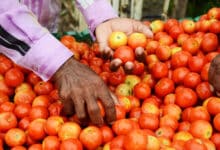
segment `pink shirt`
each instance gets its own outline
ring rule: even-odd
[[[73,55],[70,51],[55,38],[50,34],[49,30],[53,32],[56,28],[58,15],[60,8],[60,4],[58,0],[21,0],[21,3],[17,0],[1,0],[0,11],[0,52],[6,55],[16,63],[24,67],[33,71],[38,75],[45,81],[51,78],[52,76],[59,68],[65,61]],[[77,6],[81,11],[88,25],[88,27],[92,36],[96,26],[106,20],[117,17],[117,13],[113,9],[110,4],[107,0],[76,0]]]

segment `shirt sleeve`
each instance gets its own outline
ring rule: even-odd
[[[91,36],[95,39],[94,32],[97,26],[101,23],[107,20],[118,17],[117,13],[112,7],[110,3],[106,0],[76,0],[76,2],[77,6],[83,15],[90,31]]]
[[[6,55],[16,63],[26,68],[31,70],[41,77],[45,81],[50,79],[53,75],[60,67],[63,63],[73,55],[65,46],[50,34],[48,30],[39,24],[36,17],[26,6],[22,4],[17,0],[1,0],[0,11],[0,52]]]

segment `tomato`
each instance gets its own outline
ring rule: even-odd
[[[177,44],[181,46],[182,46],[184,41],[186,41],[190,36],[188,35],[190,34],[182,33],[178,35],[177,40]]]
[[[164,30],[168,32],[169,32],[169,31],[171,28],[172,27],[175,25],[179,25],[179,23],[177,19],[170,18],[167,20],[166,21],[164,24]]]
[[[183,20],[182,20],[181,24],[185,33],[191,34],[195,32],[196,30],[196,26],[194,21],[193,20],[185,19]]]
[[[154,88],[155,90],[156,95],[160,97],[162,97],[166,96],[166,95],[171,93],[174,92],[174,87],[175,89],[174,85],[175,86],[173,81],[171,79],[167,78],[161,78],[156,84]]]
[[[182,45],[182,49],[185,51],[187,51],[191,53],[193,55],[197,54],[197,53],[199,50],[200,45],[198,41],[194,38],[188,38],[187,40],[186,38],[186,42],[185,40]]]
[[[171,64],[172,68],[185,67],[187,66],[189,58],[192,57],[190,53],[186,51],[180,51],[176,52],[176,53],[172,55],[171,60]]]
[[[186,150],[207,150],[207,149],[204,143],[199,139],[194,138],[192,139],[191,139],[185,142],[184,146]]]
[[[197,101],[197,96],[196,94],[192,89],[183,87],[184,88],[182,88],[175,92],[176,96],[176,101],[174,102],[182,108],[185,108],[195,105]]]
[[[155,132],[157,138],[162,137],[167,139],[171,139],[174,135],[174,133],[175,133],[173,128],[169,126],[162,126],[158,128]]]
[[[28,134],[28,137],[29,135],[31,139],[36,140],[43,140],[45,138],[46,134],[44,128],[46,123],[46,119],[38,118],[40,119],[36,119],[30,122],[30,123],[27,130]]]
[[[104,62],[103,59],[102,59],[98,57],[93,57],[89,60],[89,64],[90,66],[94,65],[100,67],[102,66]]]
[[[187,74],[190,72],[188,68],[184,67],[179,67],[175,69],[174,69],[172,73],[172,77],[171,77],[174,83],[178,84],[182,84]]]
[[[24,75],[22,71],[20,69],[16,68],[12,68],[8,70],[5,74],[5,82],[8,86],[13,87],[15,87],[21,84],[24,80]]]
[[[182,110],[181,109],[178,105],[170,103],[171,104],[165,104],[167,105],[163,106],[162,111],[162,115],[169,115],[174,117],[175,119],[179,120],[181,117]]]
[[[47,117],[48,119],[49,113],[47,107],[41,106],[33,106],[30,111],[29,114],[30,119],[33,120],[40,118],[46,119]]]
[[[8,129],[15,128],[17,125],[17,119],[14,113],[12,112],[1,112],[0,115],[0,131],[4,132],[10,130]]]
[[[203,38],[201,42],[201,47],[204,52],[211,52],[215,50],[216,50],[216,49],[218,45],[218,38],[216,34],[212,33],[206,33]]]
[[[214,127],[217,131],[220,131],[220,113],[219,113],[215,115],[213,119],[213,123]]]
[[[141,108],[139,107],[134,107],[130,110],[129,115],[130,118],[134,118],[138,119],[140,117],[141,113]]]
[[[191,71],[195,72],[200,73],[202,69],[205,64],[205,58],[204,57],[196,56],[191,56],[193,57],[189,57],[188,63],[188,67],[190,70]]]
[[[108,143],[109,142],[114,138],[114,134],[112,130],[109,126],[105,125],[101,127],[100,128],[100,129],[102,133],[102,139],[103,143]]]
[[[4,75],[7,71],[13,67],[13,62],[8,58],[4,55],[2,54],[0,54],[0,74]]]
[[[47,136],[43,139],[42,144],[42,149],[45,150],[53,150],[61,148],[60,147],[60,141],[58,137],[56,136]]]
[[[73,139],[77,139],[79,136],[81,132],[81,127],[79,126],[80,125],[74,122],[64,122],[61,126],[58,131],[58,136],[62,141],[65,140],[73,138]]]
[[[216,34],[220,33],[220,21],[217,20],[217,21],[212,22],[209,28],[209,31]]]
[[[135,60],[135,56],[134,51],[131,47],[127,46],[121,46],[117,48],[114,52],[113,56],[114,58],[118,58],[122,60],[123,63],[125,63],[129,61],[133,62]]]
[[[124,119],[126,116],[126,110],[123,106],[119,105],[115,105],[116,113],[116,120]]]
[[[211,98],[207,98],[209,99],[207,103],[207,107],[206,105],[208,111],[211,115],[215,115],[219,113],[220,113],[220,98],[216,97],[209,97]]]
[[[112,128],[112,129],[116,135],[125,135],[130,132],[133,128],[132,120],[128,119],[119,119],[121,120],[117,120],[113,123]]]
[[[66,139],[68,140],[63,140],[60,145],[60,150],[83,150],[83,147],[81,142],[77,139]]]
[[[212,19],[219,19],[220,17],[220,9],[216,7],[213,7],[209,9],[207,13],[207,18]]]
[[[124,82],[125,78],[125,73],[119,70],[122,70],[120,68],[118,71],[114,72],[111,72],[108,80],[110,85],[111,85],[115,86],[120,84],[120,83]]]
[[[32,90],[32,88],[31,84],[27,83],[28,82],[23,82],[23,83],[16,87],[15,89],[15,93],[16,93],[23,90]]]
[[[45,131],[47,134],[48,135],[55,136],[57,135],[59,130],[64,123],[64,121],[62,117],[60,116],[51,116],[48,118],[47,119],[45,126]]]
[[[147,135],[145,135],[144,131],[140,129],[134,129],[136,130],[131,130],[126,136],[126,140],[124,142],[124,146],[125,150],[146,150],[147,140]]]
[[[142,75],[143,74],[145,70],[145,66],[144,63],[140,62],[139,62],[135,60],[134,63],[134,67],[132,71],[132,74],[137,75]]]
[[[110,149],[118,148],[122,148],[123,150],[123,146],[125,141],[126,136],[124,135],[116,135],[112,140],[111,142],[110,140],[110,147],[109,145]]]
[[[165,45],[159,45],[155,51],[155,53],[159,59],[159,60],[164,61],[168,60],[171,56],[171,48],[169,46]]]
[[[41,81],[41,78],[33,72],[30,72],[27,77],[27,82],[31,84],[32,85],[34,85]]]
[[[138,83],[134,86],[133,91],[134,96],[138,98],[139,99],[144,99],[150,96],[151,94],[151,89],[149,85],[147,83],[143,82],[140,82]]]
[[[18,123],[18,127],[23,130],[26,130],[28,127],[31,121],[30,121],[29,117],[25,117],[21,119],[20,119]]]
[[[29,114],[31,109],[31,105],[29,104],[24,104],[26,103],[22,104],[19,104],[15,106],[14,113],[16,116],[16,117],[20,119],[25,117],[29,116]]]
[[[63,107],[62,103],[58,101],[59,102],[55,102],[49,105],[48,109],[49,113],[50,116],[54,116],[62,114],[61,113],[61,111]]]
[[[196,88],[196,87],[200,82],[201,84],[201,79],[200,74],[194,72],[191,72],[187,73],[185,77],[184,76],[183,84],[186,88],[187,87],[194,89],[192,88]]]
[[[5,102],[9,101],[9,97],[6,93],[0,92],[0,104],[1,104]]]
[[[149,43],[148,41],[145,49],[148,55],[150,54],[154,54],[156,49],[158,48],[159,44],[159,42],[155,40],[150,40]]]
[[[158,41],[160,45],[165,45],[169,46],[174,43],[172,42],[174,41],[172,37],[169,35],[164,35],[160,37]]]
[[[127,43],[128,39],[127,35],[123,32],[117,32],[119,31],[115,32],[117,31],[113,32],[112,32],[108,39],[108,43],[110,47],[110,48],[115,49],[116,49],[121,46],[125,46]]]
[[[42,150],[42,144],[32,144],[34,145],[30,145],[28,148],[28,150]]]
[[[35,90],[36,94],[41,95],[46,95],[50,94],[50,93],[53,89],[53,84],[51,82],[47,81],[48,82],[40,81],[34,85],[34,92]]]
[[[145,48],[147,43],[147,39],[145,35],[143,33],[139,33],[135,32],[131,34],[130,34],[128,38],[128,42],[127,40],[128,44],[127,42],[128,46],[129,46],[134,49],[138,47],[142,47]]]
[[[184,32],[183,28],[179,25],[174,25],[170,28],[169,33],[169,34],[173,39],[177,39],[180,34],[184,33]]]
[[[202,106],[196,106],[194,107],[193,107],[190,113],[189,120],[192,122],[198,120],[203,120],[210,121],[210,115],[206,108]]]
[[[26,135],[24,131],[18,128],[12,128],[8,130],[5,135],[5,138],[4,138],[7,145],[11,147],[18,146],[22,146],[26,141]]]
[[[139,124],[142,129],[146,129],[155,130],[159,127],[159,119],[157,115],[148,113],[149,114],[146,114],[142,113],[139,118],[138,121]]]
[[[0,92],[5,93],[5,94],[10,96],[13,95],[14,91],[13,88],[8,86],[4,80],[3,78],[1,81],[0,79]]]
[[[187,121],[184,121],[180,122],[178,127],[178,131],[186,131],[188,134],[188,132],[190,128],[191,123]]]
[[[40,96],[36,96],[33,101],[32,103],[32,107],[37,106],[42,106],[47,107],[51,104],[50,103],[51,98],[47,95],[38,95]]]
[[[62,36],[60,40],[62,44],[64,44],[67,48],[71,48],[74,42],[76,42],[74,37],[69,35],[65,35],[63,36]]]
[[[212,126],[210,122],[205,120],[196,120],[192,122],[190,126],[190,130],[189,131],[194,137],[199,138],[209,139],[212,135],[213,130]]]
[[[220,147],[220,133],[218,132],[215,133],[214,132],[210,139],[215,145],[217,149],[218,148]]]
[[[178,128],[178,121],[174,116],[167,114],[165,115],[161,117],[160,116],[160,121],[159,125],[160,127],[167,126],[171,127],[174,131]]]
[[[207,82],[201,82],[201,83],[197,85],[196,90],[196,92],[198,96],[201,100],[204,100],[212,96],[213,94],[213,93],[211,89],[210,84]]]
[[[10,112],[9,111],[13,112],[14,110],[15,106],[16,105],[12,102],[7,101],[3,103],[0,105],[0,112],[8,112],[6,111]]]
[[[81,132],[79,138],[85,148],[90,149],[92,150],[97,148],[98,147],[102,144],[102,133],[100,129],[98,127],[90,125],[90,126],[85,127]]]
[[[168,75],[168,67],[165,63],[161,62],[155,62],[155,63],[152,67],[150,71],[153,77],[153,78],[158,79],[165,77],[169,76]]]
[[[16,147],[12,147],[11,150],[27,150],[26,147],[22,146],[14,146]]]
[[[31,104],[35,97],[36,97],[36,93],[32,90],[20,90],[22,91],[17,91],[19,92],[15,93],[14,99],[14,103],[17,104],[25,104],[23,103],[27,104]]]

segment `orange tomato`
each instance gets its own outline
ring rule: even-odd
[[[26,135],[24,131],[18,128],[12,128],[6,132],[5,137],[6,138],[4,138],[7,145],[11,147],[18,146],[22,146],[26,141]]]
[[[147,39],[145,35],[142,33],[135,33],[137,32],[133,33],[130,35],[129,34],[128,41],[128,46],[129,46],[134,49],[138,47],[142,47],[145,48],[147,43]]]

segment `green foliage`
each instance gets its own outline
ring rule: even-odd
[[[188,0],[188,4],[186,12],[186,17],[194,17],[192,18],[202,15],[207,12],[210,8],[215,7],[220,7],[220,0]]]

